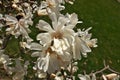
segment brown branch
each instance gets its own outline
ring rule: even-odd
[[[93,72],[88,75],[92,76],[92,74],[98,74],[104,72],[106,70],[108,70],[119,75],[120,75],[120,72],[118,72],[112,69],[112,67],[111,69],[109,65],[106,65],[105,60],[103,61],[104,65],[104,69],[103,67],[101,70],[94,72]]]
[[[120,75],[120,72],[118,72],[114,70],[109,67],[108,70],[119,75]]]
[[[101,73],[109,68],[109,66],[107,66],[98,71],[94,72],[93,72],[88,75],[92,76],[93,73],[96,74],[97,74]]]

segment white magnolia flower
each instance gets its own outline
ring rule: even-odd
[[[71,52],[67,49],[70,49],[70,45],[72,41],[72,37],[74,37],[74,33],[75,33],[73,29],[77,23],[77,19],[78,20],[76,16],[76,14],[71,14],[71,17],[65,16],[61,15],[63,16],[61,16],[57,19],[56,15],[54,13],[50,15],[52,20],[52,26],[51,26],[46,22],[42,20],[40,20],[38,26],[37,24],[37,28],[39,28],[41,30],[46,31],[46,33],[41,33],[37,35],[37,40],[40,40],[40,44],[42,44],[44,46],[50,46],[52,50],[53,51],[57,52],[57,55],[61,55],[70,54],[69,52]],[[73,24],[71,21],[73,19],[75,20]]]
[[[88,46],[86,41],[84,41],[86,40],[81,38],[83,37],[79,37],[78,33],[76,33],[73,29],[76,25],[78,23],[82,23],[80,22],[79,22],[76,14],[74,13],[70,15],[70,14],[65,15],[67,16],[62,15],[57,18],[56,14],[54,13],[52,13],[49,15],[52,21],[52,26],[51,26],[46,22],[42,20],[40,20],[38,25],[36,27],[40,29],[41,30],[46,31],[43,33],[41,33],[37,35],[37,40],[40,40],[40,44],[43,45],[45,51],[44,51],[40,54],[38,53],[40,52],[33,53],[37,55],[38,54],[41,56],[42,57],[38,58],[37,63],[39,69],[41,70],[43,69],[45,71],[51,72],[50,70],[54,71],[58,69],[60,67],[57,67],[53,69],[51,68],[55,67],[50,65],[52,61],[52,64],[56,64],[56,66],[59,62],[61,65],[61,62],[59,61],[66,62],[67,60],[68,64],[71,60],[73,58],[77,60],[77,59],[81,59],[81,53],[85,56],[87,56],[87,52],[91,52],[91,50],[89,46]],[[42,56],[40,55],[44,55],[45,56]],[[57,58],[58,57],[60,58]]]
[[[37,11],[37,14],[40,16],[44,15],[48,15],[50,13],[55,12],[55,13],[58,17],[60,15],[60,11],[65,9],[65,8],[62,4],[66,2],[68,2],[72,4],[73,4],[73,2],[69,0],[64,0],[66,1],[62,0],[47,0],[45,1],[41,1],[41,4],[39,8],[37,5],[33,5],[37,7],[33,10]]]
[[[78,32],[75,34],[75,37],[73,37],[72,49],[73,49],[73,57],[74,57],[74,59],[81,59],[81,54],[85,57],[87,57],[87,53],[92,51],[91,50],[90,47],[97,47],[96,43],[97,43],[97,39],[91,39],[91,37],[92,35],[87,32],[92,28],[88,28],[87,30],[84,31],[84,30],[82,31],[79,29]],[[82,53],[80,54],[80,53]]]
[[[59,15],[61,10],[65,9],[65,8],[62,4],[61,6],[61,1],[59,0],[45,0],[47,1],[42,1],[40,7],[37,7],[37,14],[41,16],[44,15],[48,15],[50,13],[55,12],[58,17]]]
[[[58,55],[55,51],[51,51],[53,50],[49,47],[50,48],[45,49],[47,48],[43,49],[42,48],[42,53],[41,51],[37,51],[32,54],[32,58],[33,57],[39,56],[37,60],[36,65],[37,66],[33,67],[41,71],[51,73],[55,72],[56,70],[60,70],[61,67],[66,67],[68,64],[70,60],[69,61],[70,57],[70,56],[69,52],[68,54]],[[65,59],[67,56],[68,59],[67,60]]]
[[[40,7],[39,6],[38,8],[36,4],[36,8],[35,10],[37,10],[37,13],[39,16],[48,15],[47,9],[46,9],[48,5],[47,4],[45,1],[42,1]]]
[[[87,57],[87,53],[90,52],[91,52],[91,50],[82,39],[77,36],[76,35],[74,39],[73,37],[72,48],[73,54],[73,58],[77,60],[77,59],[80,60],[81,58],[81,54],[85,57]]]
[[[71,58],[70,59],[71,55],[70,54],[66,52],[61,55],[58,55],[58,53],[52,50],[51,47],[44,47],[39,44],[35,43],[31,43],[29,48],[32,50],[36,50],[37,51],[33,52],[31,56],[34,57],[38,57],[36,64],[34,68],[34,69],[38,71],[38,70],[44,72],[52,73],[56,71],[56,70],[60,70],[61,67],[66,67],[68,64]],[[41,73],[39,76],[42,75]]]
[[[71,17],[61,15],[57,20],[57,18],[55,14],[56,13],[52,13],[50,16],[52,21],[52,26],[51,26],[46,22],[42,20],[40,20],[38,26],[37,24],[37,28],[39,28],[41,30],[46,31],[45,33],[41,33],[37,35],[37,40],[40,40],[40,44],[42,44],[44,46],[51,46],[52,50],[54,51],[61,52],[62,55],[62,52],[61,51],[67,50],[69,48],[72,41],[71,42],[72,38],[73,36],[74,38],[74,33],[75,33],[73,29],[77,23],[78,22],[77,15],[73,13],[73,14],[70,15]],[[72,22],[73,20],[71,19],[74,19],[74,23]]]
[[[96,42],[97,44],[97,39],[91,39],[92,35],[91,33],[88,33],[91,28],[91,27],[85,30],[82,30],[82,32],[79,28],[78,31],[78,36],[80,36],[83,41],[85,41],[86,44],[90,47],[97,47]]]
[[[26,2],[23,3],[24,7],[24,10],[23,8],[22,13],[25,13],[23,14],[25,19],[26,19],[28,24],[31,25],[33,24],[32,17],[33,17],[33,13],[31,12],[33,12],[32,8],[30,4]]]
[[[65,52],[62,51],[67,50],[67,47],[69,47],[69,42],[68,44],[67,38],[68,33],[65,35],[65,32],[64,35],[67,37],[65,39],[63,36],[61,35],[63,35],[64,29],[59,30],[58,31],[57,27],[53,29],[52,29],[49,24],[44,21],[41,20],[39,23],[40,26],[38,26],[39,30],[41,27],[41,30],[48,30],[48,32],[49,33],[40,33],[37,37],[38,40],[40,40],[40,43],[44,46],[48,46],[52,45],[52,47],[47,49],[46,51],[49,51],[41,54],[43,54],[46,56],[41,58],[39,58],[37,64],[39,69],[43,69],[44,71],[53,72],[58,69],[60,68],[64,61],[65,64],[66,61],[70,61],[71,58],[68,56],[72,56],[69,54],[71,53]],[[63,25],[65,25],[60,22],[61,24],[58,24],[58,26]],[[55,64],[56,66],[51,65],[51,64]],[[39,53],[37,52],[35,53],[33,54],[35,54]],[[62,30],[63,30],[63,32],[61,32]],[[62,40],[62,37],[64,38]],[[45,55],[46,53],[48,55]],[[45,64],[44,65],[44,66],[41,65]],[[56,29],[56,31],[54,30],[55,29]],[[52,44],[53,41],[53,46]],[[47,28],[48,26],[48,29]]]
[[[65,9],[66,8],[62,5],[66,2],[67,2],[71,4],[73,4],[73,1],[75,0],[46,0],[45,3],[46,1],[47,8],[46,8],[48,13],[56,12],[55,13],[58,17],[60,15],[60,11]]]
[[[9,15],[5,15],[6,25],[10,25],[9,26],[6,30],[8,34],[16,35],[15,36],[16,38],[21,35],[26,39],[29,39],[27,40],[32,41],[28,34],[29,33],[31,32],[29,28],[29,25],[32,24],[28,22],[32,22],[28,19],[30,18],[25,17],[22,15],[18,15],[15,17]]]
[[[60,67],[66,67],[69,63],[73,58],[76,59],[76,60],[81,58],[81,52],[85,57],[87,54],[87,52],[91,52],[91,50],[87,43],[85,39],[82,39],[82,37],[79,37],[78,32],[76,33],[73,29],[76,25],[77,23],[81,23],[78,20],[77,15],[74,13],[70,15],[70,14],[65,15],[60,15],[58,18],[54,12],[50,14],[49,13],[50,18],[52,21],[52,26],[46,22],[42,20],[40,20],[38,25],[36,27],[41,30],[46,31],[43,33],[39,33],[37,36],[37,40],[40,40],[40,44],[42,45],[41,50],[37,48],[30,49],[33,50],[38,50],[31,55],[34,57],[39,56],[39,58],[37,60],[36,66],[39,70],[43,70],[45,72],[51,73],[55,71],[56,70],[60,69]],[[52,66],[55,65],[57,66]]]
[[[29,36],[28,33],[29,33],[32,31],[28,28],[30,27],[28,26],[33,24],[32,18],[33,16],[32,12],[32,8],[29,3],[25,2],[20,5],[16,5],[19,6],[21,8],[21,12],[14,16],[10,15],[5,15],[6,26],[7,24],[9,26],[6,30],[8,34],[16,35],[15,36],[16,38],[21,35],[23,35],[21,36],[29,41],[33,41],[32,40]]]

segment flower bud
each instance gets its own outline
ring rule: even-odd
[[[52,79],[53,79],[57,76],[55,74],[51,74],[50,77]]]
[[[42,16],[47,15],[47,13],[46,9],[42,9],[44,10],[38,10],[37,13],[38,16]]]
[[[19,7],[14,3],[13,2],[12,7],[16,9],[17,8]]]
[[[105,75],[108,80],[112,80],[117,77],[117,74],[113,73]]]

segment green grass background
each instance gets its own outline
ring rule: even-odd
[[[92,48],[93,52],[88,54],[88,58],[84,58],[80,61],[79,62],[79,72],[86,70],[87,73],[90,73],[93,69],[94,71],[99,70],[104,67],[103,62],[104,59],[107,65],[110,65],[111,68],[119,72],[120,72],[120,3],[117,2],[117,0],[76,0],[74,4],[75,5],[67,5],[66,8],[66,12],[72,13],[74,12],[78,14],[79,18],[79,19],[83,21],[83,24],[78,24],[77,27],[82,28],[84,28],[93,27],[91,31],[89,31],[93,34],[93,38],[98,38],[98,47],[93,49]]]

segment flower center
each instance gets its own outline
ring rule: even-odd
[[[52,38],[61,39],[62,39],[63,35],[60,31],[58,31],[53,33],[52,34]]]

